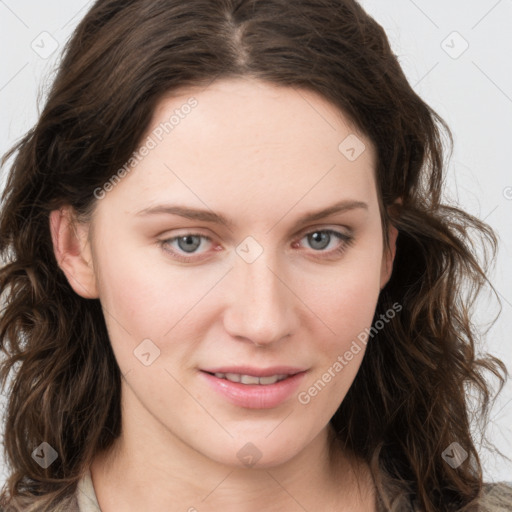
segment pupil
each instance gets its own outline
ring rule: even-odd
[[[200,242],[199,237],[191,235],[181,237],[178,241],[178,243],[181,249],[187,252],[193,252],[200,244]],[[183,244],[189,244],[187,245],[181,245],[183,241]],[[194,243],[194,238],[196,241],[196,243]]]

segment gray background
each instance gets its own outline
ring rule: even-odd
[[[487,222],[497,231],[502,246],[495,267],[489,276],[503,303],[503,310],[495,325],[490,328],[481,349],[490,351],[505,361],[512,371],[512,269],[512,177],[510,157],[512,140],[512,0],[394,0],[362,0],[362,4],[385,29],[413,88],[449,123],[454,135],[455,147],[446,181],[446,198]],[[36,121],[38,110],[38,93],[43,95],[53,75],[60,52],[75,26],[84,15],[92,2],[76,0],[37,2],[33,0],[0,0],[0,154],[4,153]],[[508,383],[491,412],[488,437],[503,454],[512,459],[512,383]],[[487,480],[512,480],[512,462],[497,457],[482,445],[481,452]],[[486,327],[498,311],[496,303],[488,293],[479,302],[474,321]],[[0,457],[0,469],[6,470]],[[4,406],[3,396],[0,405]]]

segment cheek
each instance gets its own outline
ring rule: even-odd
[[[185,355],[181,352],[192,352],[196,344],[195,339],[200,339],[206,325],[203,319],[207,309],[212,307],[208,295],[227,270],[220,268],[203,270],[198,267],[191,269],[170,265],[163,256],[157,255],[158,248],[133,248],[124,254],[115,248],[124,245],[118,240],[102,252],[98,259],[99,289],[102,306],[105,310],[105,318],[112,345],[120,366],[129,369],[134,362],[132,353],[144,339],[151,339],[161,350],[158,364],[170,358],[180,359]],[[187,344],[173,343],[182,339],[188,339]]]
[[[159,273],[155,269],[149,268],[133,250],[121,256],[114,250],[103,252],[99,262],[99,269],[100,279],[99,288],[102,305],[125,329],[131,332],[135,329],[139,331],[154,324],[161,312],[156,309],[161,306],[162,283],[157,280]]]
[[[359,370],[366,349],[367,331],[371,326],[380,290],[376,272],[372,272],[370,267],[363,265],[360,272],[351,267],[352,272],[342,273],[323,287],[323,292],[311,298],[312,304],[315,299],[318,306],[319,316],[323,323],[328,325],[332,332],[328,331],[324,328],[321,332],[328,334],[315,336],[317,363],[314,371],[304,383],[297,396],[298,403],[303,406],[320,421],[327,422],[334,414],[345,397]],[[319,293],[317,288],[314,293]]]
[[[333,271],[321,276],[302,278],[300,289],[309,291],[303,298],[323,323],[330,327],[332,336],[324,337],[327,347],[333,350],[340,350],[362,331],[371,324],[380,292],[380,261],[374,256],[366,257],[354,254],[349,260],[344,261]]]

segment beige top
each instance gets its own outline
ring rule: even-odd
[[[96,496],[93,485],[90,471],[88,471],[79,481],[74,495],[60,503],[58,507],[53,508],[53,512],[101,512]],[[512,483],[499,483],[497,484],[485,484],[478,512],[512,512]],[[30,501],[21,500],[17,499],[6,508],[0,507],[0,512],[15,512],[40,511],[39,506],[37,509],[30,506]],[[415,512],[406,507],[409,512]]]
[[[90,471],[89,469],[86,474],[82,477],[77,486],[76,495],[76,499],[78,507],[78,512],[101,512],[94,489]]]
[[[486,484],[484,488],[483,496],[480,503],[480,512],[512,512],[512,484],[501,483],[497,484]],[[75,497],[76,501],[71,507],[74,512],[101,512],[96,496],[93,485],[90,471],[87,472],[78,483]]]

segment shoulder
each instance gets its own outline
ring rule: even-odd
[[[481,512],[505,512],[512,511],[512,483],[508,483],[502,482],[503,483],[485,484],[482,493],[479,504]]]

